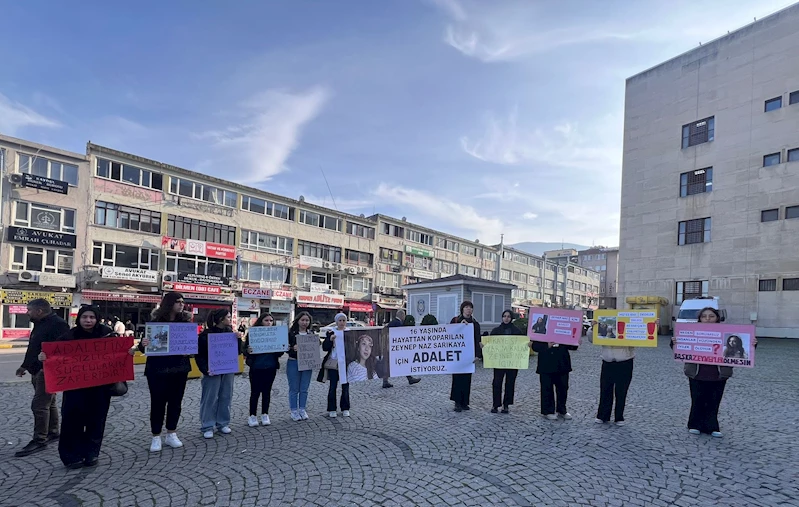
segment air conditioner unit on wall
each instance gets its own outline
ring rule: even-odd
[[[162,277],[162,281],[165,282],[175,282],[177,279],[177,274],[172,272],[165,272]]]
[[[348,273],[351,274],[357,274],[358,272],[358,271],[355,267],[352,267],[348,268]]]
[[[343,266],[340,264],[335,264],[334,267],[336,270],[341,271],[343,270]]]
[[[9,173],[8,178],[9,182],[14,186],[22,186],[23,182],[23,178],[21,174],[19,173]]]
[[[21,271],[18,275],[18,280],[21,282],[38,283],[40,278],[40,272],[30,271]]]
[[[326,262],[323,262],[323,267],[327,269],[329,269],[333,268],[334,264],[328,261],[324,261]]]

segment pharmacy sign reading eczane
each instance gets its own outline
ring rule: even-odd
[[[33,229],[22,227],[8,226],[8,241],[12,242],[23,243],[52,247],[76,249],[76,235],[57,232]]]

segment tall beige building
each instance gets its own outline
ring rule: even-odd
[[[626,92],[619,267],[619,308],[640,296],[660,296],[676,307],[685,299],[700,296],[717,296],[727,310],[729,323],[756,323],[758,335],[799,338],[799,323],[795,316],[799,298],[799,120],[799,3],[627,79]]]

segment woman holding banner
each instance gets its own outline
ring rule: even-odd
[[[198,369],[202,372],[200,410],[201,431],[204,438],[209,439],[214,437],[214,433],[217,429],[224,434],[230,434],[232,431],[229,424],[235,373],[214,374],[209,368],[209,354],[208,339],[210,334],[223,333],[233,333],[231,312],[225,308],[215,310],[209,313],[206,323],[206,329],[198,336],[198,353],[195,358]],[[239,351],[241,350],[240,340],[237,340]]]
[[[186,355],[161,355],[159,356],[147,356],[144,374],[147,378],[151,402],[150,419],[152,435],[150,452],[160,452],[162,448],[161,434],[165,415],[167,435],[164,442],[171,447],[178,448],[184,446],[175,433],[180,418],[184,393],[188,375],[191,370],[190,356]],[[162,323],[179,322],[184,323],[191,322],[193,316],[184,310],[184,299],[182,293],[170,292],[164,295],[160,305],[153,311],[151,321]],[[143,354],[150,341],[146,336],[139,344],[139,349]]]
[[[289,387],[289,404],[291,412],[291,418],[295,421],[305,420],[309,419],[306,409],[309,388],[312,376],[312,370],[299,371],[297,356],[297,335],[302,334],[313,334],[310,330],[312,319],[308,312],[303,311],[297,315],[289,330],[288,337],[289,346],[287,366],[287,375]]]
[[[514,369],[505,369],[495,368],[492,386],[493,390],[493,404],[491,413],[497,413],[501,404],[503,414],[509,414],[509,406],[514,404],[515,384],[518,370]],[[525,333],[512,323],[512,312],[509,310],[505,310],[502,315],[502,323],[491,331],[491,336],[504,335],[520,335],[524,337]],[[503,379],[505,384],[505,393],[503,399],[502,392]],[[481,342],[480,347],[484,345]]]
[[[469,405],[472,373],[466,373],[464,374],[453,374],[450,399],[455,403],[454,411],[459,412],[470,409]],[[479,322],[473,318],[473,304],[469,301],[464,301],[460,307],[460,314],[451,320],[451,324],[463,323],[472,325],[474,334],[474,345],[476,357],[482,357],[480,344],[481,334]]]
[[[262,407],[260,424],[265,426],[272,424],[268,415],[271,399],[271,391],[279,367],[279,359],[285,352],[253,354],[252,349],[249,345],[249,331],[245,340],[246,363],[249,367],[249,378],[251,390],[249,401],[249,411],[248,426],[253,427],[258,426],[257,410],[259,399],[262,399]],[[274,317],[268,312],[260,315],[250,329],[258,327],[271,327],[275,325]]]
[[[733,367],[701,364],[685,362],[684,373],[688,377],[691,399],[691,407],[687,426],[690,433],[696,435],[704,433],[716,438],[723,438],[718,420],[718,413],[727,380],[733,375]],[[700,311],[698,319],[699,323],[721,323],[720,313],[715,308],[707,307]],[[670,344],[672,348],[676,342],[676,338],[672,337]],[[753,336],[752,341],[753,346],[757,347],[757,339]]]
[[[348,330],[346,325],[347,321],[347,316],[342,313],[338,313],[335,317],[336,329],[327,331],[325,339],[322,345],[323,351],[327,352],[323,360],[322,366],[317,377],[317,381],[322,382],[329,379],[329,386],[327,408],[330,418],[336,418],[336,393],[337,387],[340,377],[338,369],[338,354],[345,354],[345,345],[343,342],[343,333]],[[349,383],[342,383],[341,388],[340,408],[344,417],[350,417]],[[342,333],[341,351],[337,347],[335,330]]]

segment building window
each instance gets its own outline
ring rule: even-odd
[[[792,219],[799,218],[799,206],[790,206],[785,208],[785,219]]]
[[[496,281],[496,272],[493,270],[483,269],[482,272],[482,278],[486,280],[492,281]]]
[[[174,238],[195,240],[211,242],[220,244],[235,245],[235,227],[217,223],[185,217],[172,215],[168,215],[168,226],[167,235]]]
[[[776,221],[779,219],[779,209],[770,209],[761,211],[761,222],[765,222]]]
[[[159,270],[159,250],[147,248],[109,243],[98,242],[94,241],[93,246],[92,264],[98,266],[109,266],[153,270]]]
[[[373,254],[364,252],[360,252],[352,250],[347,249],[345,253],[345,262],[348,264],[363,266],[373,266]]]
[[[337,263],[341,263],[342,259],[342,251],[340,247],[337,247],[300,240],[298,242],[298,250],[297,254],[322,259],[326,261]]]
[[[221,189],[211,185],[195,182],[181,178],[170,177],[170,193],[193,199],[201,200],[215,204],[235,208],[237,205],[238,193]]]
[[[528,265],[530,260],[529,257],[522,255],[513,253],[513,261],[520,264],[527,265]]]
[[[795,291],[799,290],[799,278],[784,278],[782,281],[782,291]]]
[[[246,249],[255,250],[284,255],[293,255],[293,238],[269,234],[262,232],[242,230],[241,235],[240,248]]]
[[[759,282],[759,291],[764,292],[773,291],[777,291],[777,279],[760,279]]]
[[[405,258],[406,266],[411,268],[432,271],[434,263],[434,259],[427,257],[410,255],[406,254]]]
[[[795,149],[788,150],[787,155],[787,161],[790,162],[799,161],[799,148],[795,148]]]
[[[773,111],[782,108],[782,96],[771,99],[765,101],[765,112]]]
[[[394,250],[380,247],[380,256],[381,262],[393,265],[401,266],[402,262],[402,252]]]
[[[65,163],[52,160],[43,157],[19,154],[19,173],[26,173],[51,179],[66,182],[71,186],[78,186],[78,165]]]
[[[680,174],[680,196],[683,197],[712,191],[712,178],[713,168],[705,168]]]
[[[369,239],[375,239],[375,229],[372,227],[365,226],[352,222],[348,221],[346,225],[346,230],[347,234],[348,234]]]
[[[131,165],[98,158],[96,168],[96,176],[103,178],[132,184],[157,190],[163,190],[163,176],[159,173],[154,172]]]
[[[51,273],[68,274],[72,274],[73,270],[73,260],[74,256],[73,251],[51,249],[29,246],[13,246],[10,268],[13,271],[20,271],[24,270]]]
[[[708,297],[709,283],[708,281],[686,281],[684,282],[677,282],[676,287],[676,304],[680,305],[683,301],[700,297]]]
[[[457,252],[459,248],[459,244],[452,240],[445,238],[438,237],[437,240],[437,247],[440,248],[455,252]]]
[[[16,201],[15,206],[16,206],[13,223],[16,226],[70,233],[75,234],[75,210],[55,207],[37,203]]]
[[[780,164],[781,155],[778,151],[778,153],[774,153],[763,156],[763,167],[766,167]]]
[[[795,91],[789,94],[789,105],[791,105],[799,103],[799,91]]]
[[[407,230],[407,240],[426,245],[431,246],[433,245],[433,236],[429,234],[422,233],[418,231],[412,230]]]
[[[503,281],[508,281],[508,283],[511,279],[512,274],[510,270],[502,269],[501,268],[500,276],[500,280]]]
[[[678,245],[684,245],[710,242],[711,224],[711,218],[702,218],[693,220],[679,222],[678,239]]]
[[[295,208],[290,206],[243,195],[242,198],[241,209],[243,210],[287,220],[293,221],[295,216]]]
[[[490,294],[472,293],[472,300],[474,307],[474,317],[478,322],[493,323],[501,322],[501,316],[505,309],[505,303],[503,295]]]
[[[479,277],[480,275],[480,270],[479,268],[471,267],[473,266],[460,265],[460,274],[463,274],[469,276],[475,277]]]
[[[461,244],[460,249],[461,253],[467,255],[476,257],[478,254],[478,249],[475,247],[469,245],[463,244]]]
[[[710,117],[697,122],[685,125],[682,128],[682,148],[685,148],[712,141],[714,140],[714,130],[715,124],[714,117]]]
[[[447,275],[445,276],[453,275],[457,274],[457,264],[449,262],[443,260],[439,260],[435,262],[438,269],[438,272],[442,275]]]
[[[234,261],[211,258],[167,251],[166,254],[166,271],[175,273],[190,274],[207,275],[230,279],[235,276],[236,263]]]
[[[147,210],[100,201],[97,201],[95,207],[95,225],[104,226],[133,231],[161,234],[161,212]]]
[[[400,288],[400,275],[385,273],[380,272],[378,279],[379,285],[383,287],[394,288]]]
[[[240,280],[259,282],[277,282],[283,284],[290,284],[290,269],[284,266],[279,266],[250,262],[241,262],[238,276]]]
[[[498,260],[498,254],[495,252],[484,249],[482,253],[482,256],[484,260],[492,261],[493,262],[497,262]]]
[[[517,272],[513,272],[513,281],[516,282],[524,283],[528,283],[528,275],[524,273]]]
[[[370,293],[371,291],[371,279],[364,277],[357,277],[347,276],[341,279],[341,289],[347,292]]]
[[[341,219],[316,213],[304,210],[300,210],[299,222],[304,224],[334,231],[341,232]]]
[[[383,223],[382,234],[400,238],[404,238],[405,234],[404,228],[402,227],[387,223]]]

